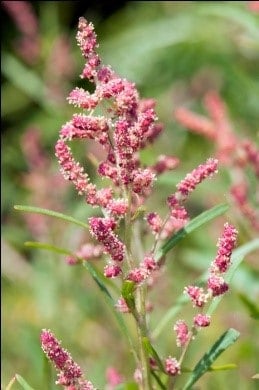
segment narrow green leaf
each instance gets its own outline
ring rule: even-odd
[[[137,384],[133,382],[129,382],[127,383],[121,384],[117,386],[116,386],[115,390],[138,390],[139,388]]]
[[[257,249],[259,249],[259,239],[255,239],[250,242],[241,246],[234,251],[231,258],[232,260],[232,264],[227,273],[226,274],[225,278],[224,278],[228,284],[229,283],[233,277],[236,270],[241,263],[244,259],[247,254]],[[207,314],[210,315],[214,312],[224,295],[220,295],[214,299],[208,309]]]
[[[5,390],[11,390],[12,387],[16,380],[16,376],[14,376],[10,381],[6,387]]]
[[[41,105],[41,107],[52,113],[53,109],[49,103],[48,105],[48,99],[45,98],[45,94],[46,88],[43,81],[39,78],[37,74],[27,67],[15,57],[9,53],[5,52],[2,57],[2,71],[6,78],[14,85],[22,91],[28,96],[36,102]]]
[[[22,387],[25,390],[34,390],[24,379],[24,378],[17,374],[15,376],[17,381]]]
[[[27,247],[31,247],[33,248],[46,250],[60,254],[73,256],[73,254],[72,252],[67,250],[50,244],[38,242],[28,241],[23,244]]]
[[[259,320],[259,309],[258,305],[257,305],[249,298],[244,294],[240,294],[242,293],[238,294],[239,299],[240,299],[248,311],[251,317],[257,320]]]
[[[159,368],[162,372],[165,372],[165,370],[162,362],[158,354],[152,345],[147,337],[143,337],[142,340],[143,345],[146,351],[156,362]]]
[[[227,370],[236,369],[237,367],[237,365],[232,363],[228,363],[230,364],[226,364],[217,366],[212,366],[207,370],[210,371],[223,371]]]
[[[82,258],[78,257],[72,252],[66,249],[52,245],[52,244],[37,242],[33,242],[29,241],[24,243],[25,246],[34,248],[38,249],[47,250],[56,253],[68,256],[72,256],[79,259],[82,264],[85,260]],[[88,270],[91,274],[92,278],[93,277],[93,273],[100,279],[104,281],[108,285],[117,293],[120,293],[120,290],[110,279],[104,278],[103,274],[93,265],[88,262],[87,261],[88,266]]]
[[[227,370],[236,369],[237,367],[237,365],[232,363],[228,363],[230,364],[218,365],[217,366],[215,365],[211,366],[207,371],[223,371]],[[181,367],[181,372],[184,373],[188,373],[193,372],[193,369],[185,367]]]
[[[131,311],[135,311],[135,302],[134,293],[135,283],[131,281],[127,280],[123,282],[122,289],[122,296],[125,300],[127,305]]]
[[[183,389],[184,390],[192,389],[191,388],[195,382],[196,383],[201,376],[208,371],[212,364],[217,358],[221,354],[230,346],[236,341],[240,334],[239,332],[232,328],[230,328],[217,340],[211,348],[202,358],[197,364],[194,369]]]
[[[21,205],[16,205],[15,204],[14,209],[19,211],[28,212],[32,213],[41,214],[57,218],[70,222],[85,228],[87,229],[89,228],[88,225],[83,222],[76,219],[70,216],[68,216],[62,213],[56,212],[52,210],[45,209],[31,206]]]
[[[114,302],[112,297],[110,293],[102,281],[101,281],[92,265],[88,262],[87,261],[83,261],[83,266],[87,269],[98,286],[103,293],[112,301],[112,302],[114,306]]]
[[[110,293],[102,281],[101,281],[92,265],[89,262],[83,261],[83,266],[89,271],[91,275],[103,294],[107,303],[110,307],[115,316],[118,323],[122,332],[128,341],[131,348],[131,352],[132,352],[137,362],[137,356],[135,355],[133,343],[131,339],[131,337],[127,328],[124,320],[121,314],[122,313],[117,312],[115,308],[115,302],[112,297]]]
[[[194,231],[198,228],[219,216],[223,214],[228,210],[229,206],[226,204],[220,204],[202,213],[198,216],[191,220],[185,227],[181,229],[168,240],[165,242],[156,255],[156,258],[159,259],[167,254],[168,251],[172,249],[175,245],[189,234]]]
[[[155,379],[157,383],[162,390],[166,390],[167,388],[163,382],[161,380],[158,374],[153,370],[152,369],[151,373]]]

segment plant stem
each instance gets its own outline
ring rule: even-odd
[[[145,350],[143,343],[143,337],[147,337],[146,312],[146,285],[139,285],[136,290],[136,298],[137,302],[136,309],[136,313],[133,315],[136,322],[138,339],[139,358],[141,367],[140,366],[142,377],[141,385],[141,390],[152,390],[151,381],[151,375],[149,362],[149,358]],[[131,189],[127,190],[128,206],[128,211],[125,217],[125,234],[126,256],[128,264],[129,270],[133,269],[135,265],[132,256],[131,246],[132,234],[131,207],[132,202],[132,198]]]
[[[145,350],[143,343],[143,338],[148,336],[147,326],[146,321],[146,313],[145,304],[146,286],[142,285],[137,290],[138,306],[138,322],[137,320],[138,337],[140,356],[141,367],[142,377],[142,390],[152,390],[151,379],[151,375],[149,362],[149,358]]]

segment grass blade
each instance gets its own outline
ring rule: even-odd
[[[73,254],[72,252],[62,248],[46,243],[36,242],[32,241],[28,241],[23,244],[27,247],[29,247],[39,249],[47,250],[52,252],[65,255],[69,255],[73,256]]]
[[[236,341],[240,334],[239,332],[232,328],[230,328],[216,341],[209,351],[202,358],[197,364],[194,369],[192,373],[184,387],[183,390],[191,389],[194,383],[196,383],[201,376],[209,370],[213,363],[217,358],[221,354],[230,346]]]
[[[70,216],[68,216],[62,213],[56,212],[52,210],[41,208],[31,206],[19,205],[15,205],[14,208],[15,210],[20,211],[33,213],[45,215],[61,219],[65,221],[70,222],[87,229],[89,228],[88,225],[83,222],[76,219]]]
[[[205,211],[190,221],[185,227],[181,229],[169,239],[165,242],[156,255],[156,258],[159,259],[167,254],[168,251],[172,249],[175,245],[189,234],[194,231],[198,228],[214,219],[219,216],[223,214],[228,210],[229,206],[226,204],[220,204],[210,209]]]
[[[165,370],[162,362],[158,354],[152,345],[147,337],[143,337],[142,340],[143,345],[146,351],[156,362],[159,368],[162,372],[165,372]]]
[[[89,262],[84,261],[83,266],[89,271],[91,275],[103,294],[104,294],[105,300],[108,304],[109,306],[112,310],[115,316],[119,326],[122,332],[128,341],[131,348],[131,352],[132,352],[134,356],[136,361],[138,361],[138,359],[135,353],[135,351],[132,340],[121,313],[117,312],[114,306],[115,306],[115,302],[112,297],[110,293],[102,281],[101,281],[93,267]]]
[[[24,379],[23,377],[17,374],[15,376],[17,381],[22,387],[25,390],[34,390]]]
[[[252,300],[245,295],[240,293],[238,296],[241,301],[244,305],[249,313],[250,317],[255,319],[258,320],[259,320],[259,306],[255,304]]]

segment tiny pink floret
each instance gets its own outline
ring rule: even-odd
[[[170,355],[165,361],[165,369],[168,375],[175,376],[181,373],[180,369],[180,365],[176,358],[172,358]]]
[[[176,334],[176,343],[178,347],[182,347],[186,344],[189,339],[189,332],[188,327],[185,321],[183,320],[178,320],[175,324],[173,329],[175,330]]]
[[[193,320],[194,325],[198,327],[206,327],[210,325],[211,317],[209,315],[201,314],[200,313],[196,315]]]

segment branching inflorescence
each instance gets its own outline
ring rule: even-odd
[[[92,237],[98,241],[98,245],[86,244],[74,256],[67,259],[69,264],[76,264],[79,258],[85,260],[107,254],[108,261],[104,268],[104,275],[108,278],[117,278],[123,282],[132,283],[135,303],[130,306],[124,297],[120,296],[115,307],[120,313],[131,313],[136,321],[139,343],[137,354],[137,365],[134,377],[141,389],[152,389],[151,378],[151,371],[157,369],[156,365],[143,349],[142,339],[150,337],[146,318],[147,304],[146,300],[148,280],[162,267],[156,251],[159,241],[172,235],[185,226],[189,219],[185,201],[200,183],[214,175],[218,169],[218,159],[210,158],[187,175],[176,187],[176,191],[167,197],[168,213],[164,218],[154,211],[147,213],[142,222],[154,235],[154,245],[148,250],[141,248],[139,243],[134,242],[132,233],[137,232],[138,213],[149,195],[156,177],[167,170],[175,169],[179,163],[178,157],[161,155],[153,165],[148,167],[141,165],[139,152],[155,140],[164,128],[157,120],[155,109],[155,101],[151,99],[140,99],[135,84],[121,78],[108,66],[103,65],[97,51],[97,40],[93,25],[80,17],[77,36],[77,42],[86,61],[81,77],[91,82],[95,87],[94,92],[90,93],[81,88],[75,88],[68,97],[69,103],[84,110],[84,113],[76,114],[61,128],[59,140],[56,145],[56,153],[64,178],[73,183],[79,195],[83,195],[87,203],[102,210],[103,216],[89,217],[89,226]],[[164,360],[163,374],[170,376],[175,376],[181,373],[181,364],[189,342],[194,338],[195,330],[210,325],[210,317],[203,312],[206,302],[227,291],[228,286],[223,277],[230,265],[231,254],[236,242],[237,230],[226,222],[223,233],[218,243],[218,252],[210,267],[206,288],[192,285],[186,287],[185,292],[199,312],[195,315],[190,331],[185,320],[178,320],[174,326],[177,346],[184,348],[178,359],[170,356]],[[84,380],[80,369],[72,360],[69,354],[63,350],[50,332],[44,330],[41,337],[43,350],[52,361],[60,372],[58,383],[70,389],[90,389],[92,385]],[[93,139],[102,146],[105,154],[104,160],[98,163],[97,174],[111,180],[111,186],[99,189],[91,182],[88,175],[74,157],[68,143],[75,139]],[[96,107],[102,115],[94,115]],[[211,128],[209,133],[212,137],[214,133]]]

